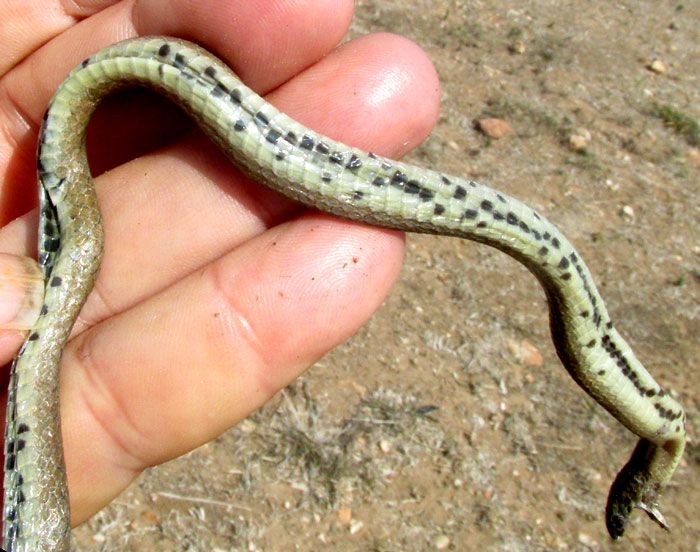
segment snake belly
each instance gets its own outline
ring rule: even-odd
[[[536,211],[516,199],[474,181],[390,160],[338,143],[303,126],[283,114],[244,85],[224,63],[196,45],[166,36],[130,39],[107,48],[83,61],[64,81],[52,99],[43,120],[38,147],[38,172],[40,195],[39,259],[46,278],[46,298],[39,318],[15,360],[10,380],[5,438],[3,548],[9,552],[68,551],[70,543],[69,508],[61,438],[58,393],[58,368],[63,350],[79,311],[94,283],[102,257],[103,234],[100,214],[85,152],[85,129],[96,106],[110,93],[127,87],[144,86],[169,97],[191,116],[237,167],[258,181],[287,196],[316,209],[375,226],[460,237],[493,246],[520,261],[539,279],[548,299],[552,337],[561,362],[576,382],[614,417],[641,438],[629,461],[617,476],[608,498],[605,521],[612,537],[620,537],[633,507],[640,507],[664,527],[666,523],[656,507],[657,494],[670,479],[682,455],[686,439],[684,409],[659,386],[616,331],[585,263],[561,232]]]

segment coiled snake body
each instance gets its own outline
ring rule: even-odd
[[[85,130],[94,109],[105,96],[124,87],[145,86],[166,95],[182,107],[243,171],[274,189],[309,206],[350,219],[382,227],[462,237],[496,247],[523,263],[540,281],[549,300],[552,337],[563,364],[579,385],[640,439],[630,460],[617,477],[608,499],[606,522],[611,536],[620,537],[633,506],[642,507],[663,526],[665,522],[655,505],[657,494],[669,480],[683,452],[686,437],[684,410],[651,377],[613,326],[588,269],[567,239],[541,215],[518,200],[472,181],[386,159],[340,144],[305,128],[277,110],[241,83],[228,67],[198,46],[168,37],[137,38],[111,46],[85,60],[61,85],[46,111],[39,141],[38,164],[41,206],[39,257],[46,279],[45,305],[14,363],[8,395],[5,458],[3,541],[5,550],[17,552],[66,551],[69,547],[69,514],[58,405],[58,365],[74,321],[96,278],[102,254],[103,229],[85,152]]]

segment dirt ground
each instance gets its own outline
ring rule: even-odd
[[[668,534],[637,513],[624,541],[612,544],[605,531],[603,513],[609,484],[632,450],[635,438],[579,390],[562,368],[550,342],[544,295],[530,274],[500,252],[460,240],[411,235],[402,279],[379,312],[359,333],[249,419],[211,443],[178,460],[149,471],[109,507],[75,532],[78,551],[388,551],[475,550],[498,551],[700,551],[700,446],[698,441],[700,398],[700,162],[700,1],[623,0],[618,2],[371,0],[358,2],[352,35],[384,30],[407,36],[425,48],[438,68],[443,88],[442,118],[432,136],[410,160],[483,181],[527,201],[561,227],[590,266],[619,330],[662,384],[673,389],[688,411],[691,440],[684,459],[660,503],[674,532]],[[500,117],[514,128],[505,138],[491,141],[475,128],[474,119]]]

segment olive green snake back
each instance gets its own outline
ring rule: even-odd
[[[663,526],[665,522],[656,508],[656,496],[672,475],[686,444],[685,415],[680,405],[654,381],[613,326],[587,267],[567,239],[543,216],[521,202],[476,182],[393,161],[340,144],[305,128],[277,110],[241,83],[228,67],[198,46],[169,37],[131,39],[107,48],[87,59],[67,77],[52,99],[41,127],[38,158],[41,204],[39,253],[46,277],[46,297],[40,317],[15,361],[8,397],[3,527],[4,547],[8,552],[68,551],[70,537],[68,500],[62,451],[58,397],[58,363],[74,322],[95,281],[102,254],[102,224],[85,153],[85,131],[93,110],[106,95],[123,87],[144,86],[162,93],[180,105],[245,173],[287,196],[315,208],[366,224],[411,231],[462,237],[496,247],[523,263],[540,281],[548,298],[553,340],[562,363],[579,385],[640,439],[630,461],[619,474],[609,494],[606,521],[612,537],[621,536],[632,507],[642,507]]]

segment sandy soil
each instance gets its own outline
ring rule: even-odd
[[[577,246],[595,276],[619,329],[662,384],[673,389],[689,412],[691,443],[662,505],[674,532],[668,535],[638,513],[624,542],[612,544],[604,529],[603,512],[609,484],[630,453],[636,439],[579,390],[560,365],[549,339],[544,295],[528,272],[497,251],[457,240],[412,235],[402,279],[377,315],[352,339],[244,423],[201,449],[145,474],[112,505],[75,532],[79,551],[317,551],[462,550],[699,551],[700,449],[697,441],[700,397],[700,249],[700,131],[700,3],[641,0],[615,2],[367,0],[359,2],[352,35],[384,30],[408,36],[427,50],[439,71],[443,88],[442,118],[431,138],[410,159],[482,181],[520,197],[549,216]],[[500,140],[489,140],[474,127],[474,120],[487,117],[507,119],[514,131]],[[586,148],[577,152],[570,148],[571,135],[583,136]],[[656,59],[665,63],[665,73],[649,69]]]

